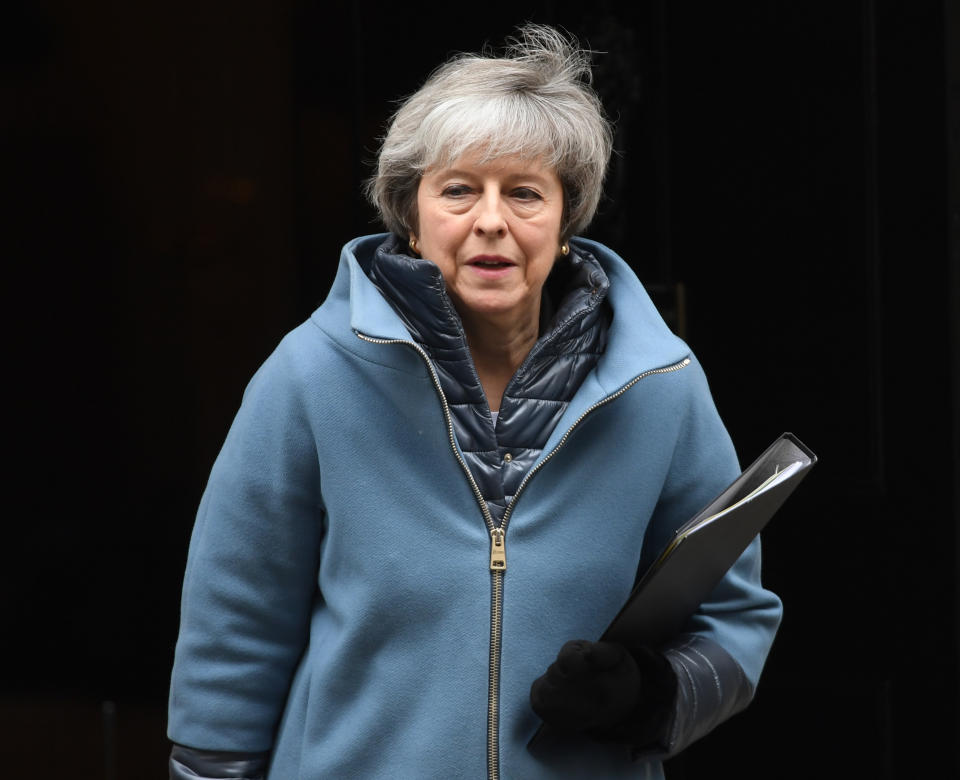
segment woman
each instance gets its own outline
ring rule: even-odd
[[[288,335],[251,381],[203,497],[191,543],[170,701],[171,776],[303,778],[662,777],[661,762],[749,702],[780,618],[780,601],[759,584],[759,541],[755,541],[683,631],[664,648],[630,648],[595,642],[630,591],[638,571],[674,531],[739,473],[734,450],[712,403],[704,376],[686,345],[669,332],[625,262],[600,244],[570,237],[587,226],[595,210],[611,149],[610,132],[589,82],[588,57],[550,28],[529,26],[503,57],[460,56],[442,67],[397,111],[382,147],[370,192],[390,232],[347,243],[331,294],[307,322]],[[543,718],[565,737],[534,751],[526,746]]]

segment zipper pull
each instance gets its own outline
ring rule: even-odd
[[[502,528],[496,527],[491,530],[491,544],[490,569],[496,571],[505,571],[506,567],[505,550],[505,534]]]

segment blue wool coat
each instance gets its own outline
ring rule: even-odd
[[[606,351],[574,397],[507,512],[506,570],[491,570],[491,535],[465,467],[432,366],[363,270],[383,236],[367,236],[346,245],[330,295],[308,321],[289,334],[253,378],[209,479],[191,541],[170,697],[169,736],[174,742],[201,750],[270,752],[270,778],[503,778],[662,777],[658,757],[634,761],[626,748],[573,738],[534,753],[525,746],[540,723],[529,706],[529,688],[569,638],[597,639],[631,590],[640,560],[659,549],[678,526],[700,509],[739,473],[735,451],[714,407],[703,372],[687,346],[668,330],[626,262],[596,242],[574,241],[597,257],[610,279],[611,322]],[[675,750],[742,705],[756,684],[780,618],[780,601],[760,584],[758,539],[751,545],[674,643],[674,654],[723,659],[743,679],[741,689],[724,700],[695,702],[682,684],[669,749]]]

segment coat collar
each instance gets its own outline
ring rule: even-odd
[[[606,351],[596,368],[587,379],[561,422],[576,418],[591,405],[614,393],[642,373],[678,363],[690,354],[687,345],[670,331],[631,268],[622,258],[598,242],[577,237],[572,243],[594,255],[611,281],[607,298],[613,310]],[[349,340],[356,341],[356,333],[379,339],[410,341],[410,335],[400,318],[369,279],[364,268],[368,267],[376,250],[388,236],[383,233],[356,238],[344,246],[336,279],[324,307],[338,308],[348,305],[351,333],[344,337],[343,344],[349,348]]]
[[[640,374],[650,370],[675,364],[690,355],[689,347],[670,330],[634,272],[622,258],[600,243],[578,237],[572,241],[575,245],[593,253],[611,280],[608,300],[613,310],[613,320],[610,328],[607,351],[596,372],[599,384],[611,394]]]
[[[353,331],[375,338],[410,340],[410,335],[400,318],[369,278],[366,271],[369,267],[377,248],[388,238],[389,234],[383,233],[357,238],[347,244],[341,253],[341,268],[338,276],[342,273],[345,263],[349,271],[350,326]]]

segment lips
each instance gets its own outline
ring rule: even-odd
[[[507,258],[495,255],[480,255],[469,259],[468,265],[481,269],[488,269],[493,270],[506,268],[514,266],[516,264]]]

